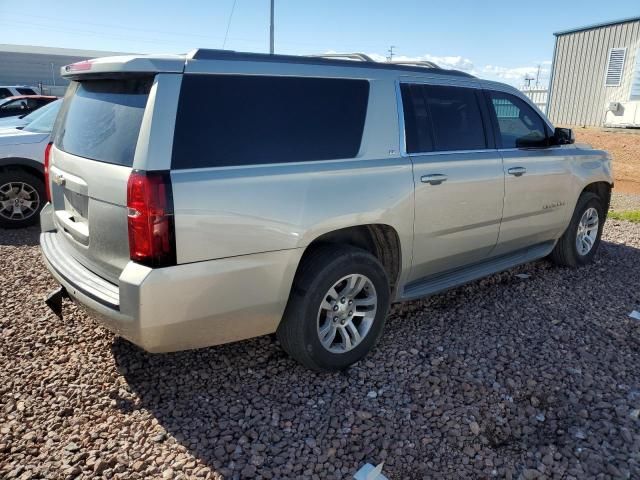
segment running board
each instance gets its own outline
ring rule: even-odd
[[[468,266],[429,276],[406,285],[400,300],[409,300],[438,293],[510,268],[542,258],[548,255],[553,249],[555,241],[540,244],[508,254],[490,259]]]

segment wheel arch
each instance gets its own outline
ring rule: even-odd
[[[32,174],[44,181],[44,164],[32,159],[19,157],[9,157],[0,159],[0,172],[4,172],[14,170],[21,170]]]
[[[605,181],[598,181],[587,184],[580,193],[581,196],[584,192],[588,192],[596,194],[602,200],[605,216],[609,208],[613,184]]]
[[[306,247],[298,265],[304,261],[306,257],[319,247],[327,244],[348,245],[362,249],[370,253],[379,260],[386,272],[389,280],[392,297],[398,285],[400,275],[402,268],[402,249],[399,235],[396,229],[390,225],[377,223],[360,225],[342,228],[324,233],[311,241]]]

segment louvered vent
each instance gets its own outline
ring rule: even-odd
[[[626,48],[612,48],[609,52],[609,56],[606,73],[605,86],[620,86],[622,78],[624,63],[626,52]]]

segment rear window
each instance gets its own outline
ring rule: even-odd
[[[126,166],[132,166],[143,115],[154,77],[111,80],[96,80],[73,82],[68,91],[59,121],[56,125],[55,144],[57,148],[74,155],[102,162]]]
[[[352,158],[356,156],[360,148],[368,101],[369,83],[365,80],[227,75],[184,75],[175,129],[172,168],[179,169]]]

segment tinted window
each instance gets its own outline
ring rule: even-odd
[[[486,148],[485,134],[479,105],[475,89],[455,87],[433,86],[426,86],[428,110],[431,116],[434,142],[434,150],[438,151],[457,150],[473,150]]]
[[[62,108],[61,117],[56,130],[55,143],[58,148],[69,153],[83,157],[108,163],[128,166],[132,165],[139,132],[146,103],[153,78],[142,78],[115,80],[94,80],[75,83],[71,85]]]
[[[184,75],[175,129],[172,168],[193,168],[334,159],[355,157],[359,151],[365,119],[369,88],[368,81],[359,80],[228,75]]]
[[[543,121],[533,108],[520,99],[512,95],[500,92],[489,92],[493,112],[497,119],[498,135],[501,140],[502,148],[538,147],[547,145],[546,127]]]
[[[13,95],[12,94],[11,91],[5,88],[0,88],[0,99],[8,97]]]
[[[25,88],[16,88],[17,91],[22,95],[36,95],[36,93],[33,89]]]
[[[407,153],[413,153],[428,152],[433,150],[432,133],[428,113],[426,99],[424,93],[424,87],[420,85],[401,84],[401,90],[404,115],[406,148]]]
[[[408,153],[416,153],[434,151],[474,150],[486,148],[485,132],[477,95],[475,89],[456,87],[437,86],[414,84],[402,84],[401,89],[404,114],[406,141],[406,148]]]
[[[4,112],[15,112],[15,116],[26,111],[27,105],[27,101],[24,99],[18,99],[16,100],[10,101],[1,106],[0,109]]]

